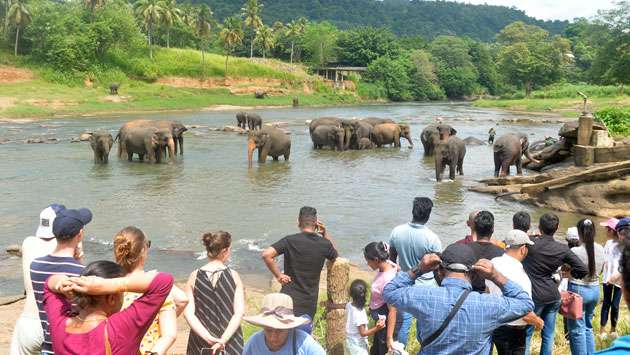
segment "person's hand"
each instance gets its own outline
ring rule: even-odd
[[[541,330],[544,326],[544,322],[542,318],[538,317],[537,316],[534,320],[533,326],[534,326],[536,330]]]
[[[380,319],[376,322],[375,327],[380,330],[381,329],[385,328],[386,326],[385,320],[384,319]]]
[[[479,259],[472,267],[472,268],[476,273],[484,278],[491,280],[492,280],[495,275],[496,271],[493,264],[488,260],[486,259]]]
[[[388,337],[386,341],[388,350],[388,354],[389,352],[390,354],[393,349],[393,347],[394,339],[389,337]]]
[[[280,284],[285,285],[291,282],[293,282],[292,281],[291,277],[283,273],[279,276],[278,275],[277,280]]]
[[[218,354],[220,354],[225,348],[225,344],[224,344],[220,341],[218,341],[214,343],[211,348],[212,352],[213,355]]]
[[[79,277],[73,277],[68,280],[72,282],[72,291],[80,293],[94,295],[105,294],[107,293],[101,293],[100,290],[101,289],[100,284],[104,280],[96,276],[81,276]]]
[[[329,236],[325,224],[318,220],[316,223],[316,226],[319,233],[325,238],[329,238]]]
[[[426,273],[434,270],[440,265],[441,261],[441,258],[436,254],[433,253],[429,254],[425,254],[421,260],[418,266],[419,269],[421,273]]]

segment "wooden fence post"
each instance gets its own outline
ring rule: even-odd
[[[327,269],[327,292],[328,304],[326,316],[326,347],[328,355],[344,355],[344,344],[346,336],[345,331],[346,316],[345,311],[345,305],[348,301],[348,294],[347,287],[349,279],[350,268],[349,259],[338,258],[333,262],[328,262]]]

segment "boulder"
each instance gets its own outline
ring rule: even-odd
[[[13,245],[9,245],[6,249],[6,252],[11,255],[19,257],[23,256],[22,255],[22,253],[21,246],[17,244],[11,244]]]
[[[574,120],[564,124],[560,129],[558,135],[562,137],[569,138],[577,139],[577,133],[579,122],[578,120]],[[607,131],[606,127],[602,124],[596,121],[593,125],[593,131],[602,130]]]
[[[78,137],[80,141],[89,141],[89,140],[92,135],[93,134],[89,133],[85,132],[87,133],[83,133]]]
[[[615,145],[615,141],[609,135],[607,131],[598,130],[594,130],[591,137],[591,145],[595,147],[602,148],[609,148],[614,146]]]
[[[245,134],[246,132],[246,130],[242,128],[235,126],[229,125],[224,127],[223,127],[222,131],[225,132],[233,132],[241,134]]]
[[[30,138],[26,140],[25,143],[30,144],[37,144],[44,143],[44,140],[40,138]]]
[[[79,143],[80,141],[81,140],[77,137],[72,137],[74,138],[71,138],[70,142],[73,143]]]

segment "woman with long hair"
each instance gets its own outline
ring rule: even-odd
[[[184,292],[175,286],[173,286],[171,293],[167,298],[144,337],[139,348],[141,354],[157,354],[161,355],[166,354],[169,348],[174,344],[177,334],[177,317],[183,310],[187,303],[187,298]],[[144,272],[144,266],[147,259],[151,242],[141,230],[132,226],[123,229],[116,234],[114,238],[114,256],[116,261],[124,270],[126,275],[131,275]],[[124,296],[123,309],[129,306],[137,299],[143,295],[141,293],[129,292],[125,292]]]
[[[237,272],[229,268],[226,264],[231,254],[231,235],[227,232],[220,231],[212,233],[203,234],[202,241],[206,248],[208,260],[207,264],[191,273],[186,286],[189,302],[185,310],[185,316],[191,328],[187,348],[187,355],[217,354],[222,351],[229,355],[240,355],[243,351],[243,337],[240,325],[244,312],[245,306],[243,285]]]
[[[116,263],[109,261],[95,261],[86,266],[80,277],[68,277],[64,275],[53,275],[45,283],[43,304],[48,317],[49,326],[54,352],[58,354],[99,355],[122,355],[137,354],[143,337],[155,318],[170,291],[173,284],[173,276],[165,273],[149,273],[139,272],[125,277],[125,271]],[[134,292],[144,294],[122,311],[124,292]],[[72,311],[78,309],[78,314]]]
[[[385,355],[391,348],[394,341],[394,330],[396,322],[396,309],[386,304],[382,298],[382,293],[385,285],[395,277],[398,267],[390,260],[389,253],[389,248],[387,244],[383,242],[372,242],[364,247],[364,257],[369,267],[373,270],[378,270],[371,287],[371,295],[369,305],[371,317],[376,321],[385,320],[386,327],[377,331],[374,335],[373,344],[370,350],[370,355]]]
[[[580,279],[570,278],[568,286],[568,290],[579,294],[583,299],[583,318],[574,320],[569,319],[568,323],[570,346],[572,354],[594,354],[595,350],[595,341],[593,333],[592,320],[594,311],[599,299],[599,276],[602,271],[604,262],[604,248],[595,242],[595,227],[593,223],[590,219],[582,219],[577,224],[577,228],[581,246],[572,248],[571,251],[577,255],[587,267],[588,273],[584,278]]]
[[[606,221],[599,224],[606,229],[607,240],[604,246],[604,253],[605,257],[604,268],[602,277],[603,285],[603,301],[600,320],[600,336],[605,337],[607,336],[605,329],[610,314],[610,332],[611,336],[616,336],[616,328],[619,312],[619,308],[622,292],[620,284],[614,282],[617,278],[620,261],[622,253],[618,235],[615,228],[619,220],[615,218],[610,218]]]

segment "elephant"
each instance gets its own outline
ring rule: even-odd
[[[360,146],[361,141],[365,138],[371,141],[372,139],[373,126],[366,122],[361,120],[354,122],[354,131],[352,136],[351,141],[350,147],[354,149],[361,149]]]
[[[262,128],[262,119],[259,114],[251,113],[247,113],[246,116],[247,125],[250,131],[251,130],[255,130],[257,126],[259,130]]]
[[[473,137],[470,136],[464,139],[463,140],[466,145],[485,145],[486,143],[486,142],[480,139]]]
[[[368,117],[360,120],[360,121],[367,123],[374,127],[379,124],[388,123],[396,123],[394,120],[386,118]]]
[[[517,173],[518,175],[522,175],[522,163],[521,159],[523,154],[534,163],[541,163],[532,157],[528,149],[529,147],[529,142],[526,134],[518,133],[508,133],[496,139],[493,147],[495,171],[495,177],[501,177],[509,175],[509,169],[511,165],[516,165]]]
[[[454,128],[449,125],[439,124],[441,125],[433,125],[433,124],[425,127],[422,132],[420,138],[421,142],[423,146],[425,155],[433,155],[435,146],[439,143],[441,136],[440,130],[444,134],[448,134],[448,136],[454,136],[457,132]]]
[[[352,140],[356,130],[356,125],[358,121],[353,119],[342,119],[340,123],[342,129],[343,127],[344,131],[344,137],[343,142],[344,142],[343,146],[344,150],[350,149],[351,143]]]
[[[463,162],[466,152],[466,147],[464,141],[458,137],[454,136],[451,136],[444,140],[439,141],[435,148],[435,159],[436,181],[440,182],[446,165],[449,165],[449,178],[454,181],[456,172],[460,175],[464,175],[463,168]]]
[[[256,90],[254,94],[255,98],[258,99],[263,99],[267,96],[268,96],[267,92],[265,91],[260,90]]]
[[[236,115],[237,122],[237,126],[243,129],[246,129],[247,121],[247,113],[245,112],[238,112]]]
[[[121,136],[121,140],[119,144],[124,144],[127,156],[129,161],[132,161],[133,153],[138,154],[140,161],[144,161],[145,154],[151,163],[162,163],[163,153],[168,146],[170,141],[172,141],[172,136],[169,129],[165,128],[159,128],[148,126],[144,127],[136,127],[127,131],[124,136]]]
[[[126,133],[138,128],[143,128],[152,127],[162,129],[166,129],[170,131],[169,140],[167,146],[166,146],[170,160],[174,158],[178,143],[180,147],[180,154],[183,154],[183,133],[188,130],[184,125],[177,121],[165,120],[134,120],[126,123],[121,127],[116,138],[119,142],[118,156],[121,158],[126,154],[126,141],[124,140]]]
[[[108,132],[103,130],[99,130],[90,135],[89,142],[90,140],[90,145],[94,153],[94,163],[108,163],[108,157],[111,149],[113,145],[113,139],[112,135]]]
[[[344,150],[344,142],[345,132],[343,128],[331,125],[321,125],[316,127],[311,136],[315,149],[320,149],[324,147],[324,146],[328,146],[339,151]]]
[[[410,146],[409,148],[412,149],[413,147],[413,143],[411,137],[410,129],[409,125],[404,124],[386,123],[375,125],[372,134],[372,139],[376,146],[380,148],[382,145],[392,144],[396,147],[401,147],[400,138],[403,137],[409,142]]]
[[[271,127],[265,127],[254,132],[250,131],[248,135],[248,158],[249,166],[252,166],[252,159],[254,150],[258,149],[258,163],[265,163],[267,159],[267,156],[271,156],[276,162],[279,156],[284,156],[285,162],[289,160],[291,145],[290,137],[282,130]]]
[[[361,138],[358,143],[358,149],[361,150],[371,149],[375,147],[375,144],[368,138],[364,138]]]
[[[111,83],[109,87],[110,91],[110,95],[118,95],[118,89],[120,88],[121,84],[119,83]]]
[[[171,133],[173,137],[174,141],[174,155],[178,154],[178,144],[179,146],[179,155],[183,155],[184,151],[183,142],[183,136],[184,132],[188,131],[187,127],[181,123],[177,121],[156,121],[159,122],[166,122],[170,123]]]
[[[342,119],[334,117],[321,117],[312,120],[309,125],[309,132],[312,136],[312,134],[315,129],[316,128],[321,125],[331,125],[341,127],[342,121]]]

